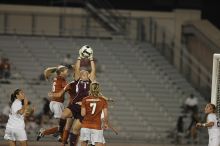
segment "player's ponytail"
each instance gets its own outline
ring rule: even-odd
[[[99,83],[98,82],[94,82],[90,84],[90,88],[89,95],[92,96],[96,97],[101,96],[101,92]]]
[[[22,89],[16,89],[11,95],[10,105],[12,105],[12,104],[15,100],[17,98],[16,94],[17,96],[21,90]]]

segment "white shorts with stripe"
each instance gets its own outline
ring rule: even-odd
[[[96,143],[105,143],[105,140],[103,134],[103,130],[92,129],[86,128],[81,128],[80,133],[80,141],[86,141],[91,142],[94,146],[95,144]]]
[[[61,118],[62,113],[64,109],[64,107],[63,103],[54,101],[51,101],[49,106],[51,111],[54,115],[54,118]]]

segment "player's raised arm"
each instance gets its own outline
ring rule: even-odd
[[[90,60],[91,68],[91,72],[89,77],[92,82],[96,80],[96,69],[95,62],[92,54],[89,58]]]
[[[48,80],[52,75],[54,73],[57,71],[57,67],[49,67],[44,70],[44,75],[45,79],[47,79]]]
[[[78,58],[75,65],[74,75],[74,79],[77,80],[80,78],[80,65],[81,59],[79,56]]]
[[[28,106],[28,101],[26,97],[24,95],[24,104],[21,109],[16,112],[19,114],[24,115],[26,110]]]
[[[82,47],[79,51],[79,57],[77,59],[74,70],[74,79],[77,80],[80,78],[80,67],[81,59],[83,58],[82,55]]]

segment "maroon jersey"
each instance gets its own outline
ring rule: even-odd
[[[71,103],[81,102],[83,98],[88,96],[89,95],[89,91],[91,82],[90,80],[85,81],[81,80],[77,80],[75,81],[74,81],[69,84],[69,88],[68,91],[72,99],[72,102]]]

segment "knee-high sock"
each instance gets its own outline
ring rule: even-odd
[[[64,119],[60,119],[59,123],[59,127],[58,131],[59,133],[63,133],[64,128],[66,123],[66,120]]]
[[[78,135],[71,133],[70,134],[70,139],[69,137],[70,146],[76,146],[77,143]]]
[[[63,131],[62,142],[65,143],[66,143],[69,136],[69,130],[65,130]]]
[[[42,133],[45,135],[56,134],[54,133],[58,132],[58,127],[52,127],[54,128],[47,129]]]

